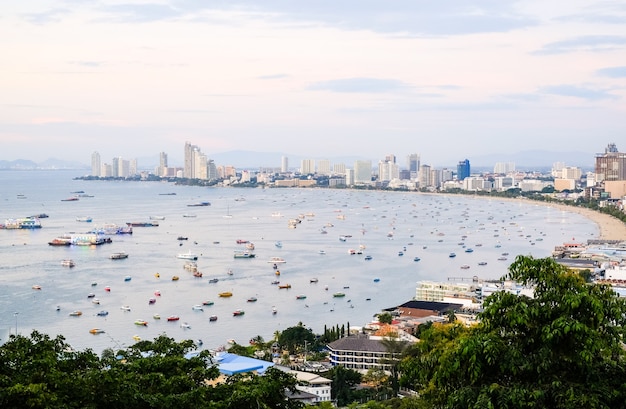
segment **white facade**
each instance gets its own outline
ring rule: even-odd
[[[300,172],[300,173],[304,175],[313,174],[315,173],[315,160],[311,159],[304,159],[301,161]]]
[[[317,166],[317,174],[322,175],[331,175],[331,165],[330,160],[324,159],[318,161]]]
[[[497,174],[507,174],[515,171],[515,163],[513,162],[497,162],[494,167],[494,173]]]
[[[339,175],[345,175],[346,173],[346,167],[345,163],[335,163],[333,166],[333,173]]]
[[[419,171],[418,174],[418,187],[420,188],[424,188],[432,186],[431,179],[431,167],[428,165],[420,165]]]
[[[371,184],[372,172],[372,164],[370,160],[356,160],[354,166],[354,184]]]
[[[281,159],[281,173],[285,173],[288,172],[288,157],[284,156]]]

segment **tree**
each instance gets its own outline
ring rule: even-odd
[[[361,382],[362,377],[360,373],[354,370],[346,368],[340,365],[333,368],[324,376],[332,380],[331,389],[331,396],[336,402],[339,407],[344,406],[352,401],[352,391],[355,386]]]
[[[279,337],[278,341],[281,346],[289,351],[290,354],[294,354],[298,350],[304,347],[305,342],[312,344],[315,340],[315,336],[310,329],[306,328],[300,321],[297,326],[286,328],[288,329],[283,330]]]
[[[385,324],[391,324],[393,320],[391,313],[387,312],[383,312],[385,313],[378,314],[378,316],[377,317],[379,322]]]
[[[518,408],[542,407],[559,408],[578,408],[582,407],[609,408],[622,406],[626,395],[623,379],[626,375],[626,356],[622,342],[626,320],[626,303],[607,285],[586,284],[581,275],[570,271],[550,258],[540,259],[519,255],[504,278],[534,288],[534,298],[503,291],[489,296],[485,301],[479,324],[469,329],[461,329],[458,324],[438,325],[422,334],[422,340],[403,363],[403,381],[419,389],[424,397],[435,406],[445,408],[476,408],[495,407]]]

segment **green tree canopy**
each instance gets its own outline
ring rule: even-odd
[[[423,339],[403,363],[404,375],[403,382],[422,391],[424,397],[436,406],[444,408],[483,408],[492,407],[521,408],[579,408],[583,407],[604,408],[622,407],[626,395],[624,349],[622,340],[626,318],[626,304],[609,286],[589,284],[579,275],[558,264],[550,258],[539,259],[519,255],[504,278],[534,288],[534,298],[503,291],[495,293],[486,299],[479,324],[467,330],[456,324],[437,326],[423,334]]]

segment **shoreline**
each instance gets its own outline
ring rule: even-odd
[[[587,218],[596,224],[599,230],[599,235],[598,239],[603,240],[611,240],[626,241],[626,224],[611,215],[595,211],[587,208],[562,204],[558,203],[538,201],[522,198],[493,198],[491,199],[513,202],[539,205],[540,206],[551,207],[562,211],[579,214]]]

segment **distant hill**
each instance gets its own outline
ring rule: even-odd
[[[80,162],[68,161],[52,158],[50,158],[43,162],[37,163],[33,161],[21,159],[10,161],[0,160],[0,169],[30,170],[43,169],[89,169],[90,167]]]

